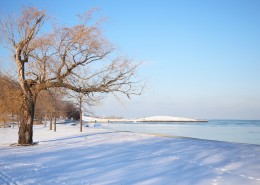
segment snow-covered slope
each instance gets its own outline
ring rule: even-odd
[[[189,118],[178,117],[166,116],[152,116],[150,117],[142,118],[135,120],[138,121],[153,122],[192,122],[197,121],[197,120]]]

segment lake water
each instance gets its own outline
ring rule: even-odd
[[[233,142],[242,143],[255,144],[260,145],[260,120],[248,120],[250,121],[242,120],[211,120],[208,122],[176,122],[168,123],[170,122],[164,123],[160,122],[130,123],[110,123],[102,125],[106,128],[118,131],[130,131],[140,133],[160,134],[170,136],[178,136],[195,138],[213,140]]]

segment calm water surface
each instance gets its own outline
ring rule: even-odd
[[[211,120],[208,122],[191,122],[187,123],[179,122],[166,123],[158,122],[134,123],[114,123],[104,124],[104,128],[112,129],[118,131],[129,131],[141,133],[146,133],[161,134],[171,136],[179,136],[196,138],[223,141],[243,143],[256,144],[260,145],[260,120]]]

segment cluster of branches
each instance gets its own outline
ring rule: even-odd
[[[89,26],[89,20],[93,12],[90,11],[80,17],[80,23],[70,27],[60,27],[56,26],[53,32],[44,34],[36,37],[41,29],[46,19],[46,12],[33,8],[28,8],[23,11],[23,15],[18,19],[18,23],[10,20],[3,21],[1,24],[2,31],[2,43],[13,52],[18,68],[22,89],[26,91],[26,86],[30,87],[34,87],[36,93],[49,88],[56,87],[63,87],[74,91],[92,95],[99,93],[119,92],[123,93],[129,97],[133,94],[139,94],[139,88],[134,86],[138,83],[131,80],[135,73],[138,64],[134,64],[128,59],[118,57],[111,61],[106,65],[105,59],[113,50],[112,45],[103,36],[99,27],[99,22]],[[84,83],[84,89],[83,87],[79,80]]]

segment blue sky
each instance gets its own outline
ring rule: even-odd
[[[64,24],[73,24],[76,19],[75,15],[94,7],[100,8],[96,17],[106,17],[107,19],[103,26],[104,33],[117,48],[120,55],[125,55],[143,63],[139,70],[139,77],[147,81],[147,86],[142,97],[133,97],[131,101],[124,98],[117,99],[112,97],[105,99],[102,104],[94,108],[95,113],[99,115],[117,115],[127,117],[138,117],[156,115],[165,115],[212,119],[260,119],[260,10],[260,0],[166,0],[162,1],[154,0],[128,0],[122,1],[116,0],[112,1],[102,0],[66,0],[60,1],[28,0],[10,0],[0,2],[0,13],[1,17],[7,14],[14,13],[22,6],[34,6],[47,10],[51,17],[55,17],[57,22]],[[0,51],[3,56],[4,51]]]

